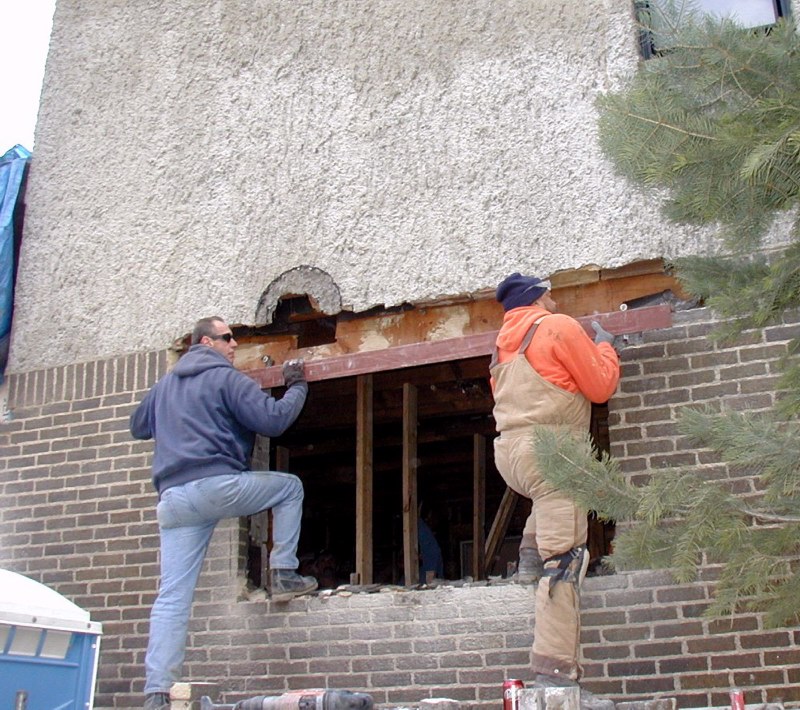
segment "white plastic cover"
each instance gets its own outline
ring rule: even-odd
[[[36,581],[17,573],[0,568],[0,624],[23,625],[51,629],[96,633],[101,633],[101,623],[90,621],[90,614],[54,590]]]

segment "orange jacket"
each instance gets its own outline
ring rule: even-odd
[[[540,317],[545,316],[525,353],[526,358],[531,365],[544,379],[571,393],[581,392],[589,401],[596,403],[606,402],[616,390],[620,375],[619,358],[613,347],[607,343],[595,344],[578,321],[568,315],[554,314],[536,305],[516,308],[505,313],[503,324],[496,339],[499,362],[506,362],[515,356],[530,326]]]

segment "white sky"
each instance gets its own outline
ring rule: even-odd
[[[0,26],[2,33],[0,44],[0,155],[19,143],[32,152],[35,125],[55,5],[55,0],[0,0]]]

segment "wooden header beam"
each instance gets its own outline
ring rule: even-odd
[[[392,347],[381,350],[368,351],[304,362],[306,379],[310,382],[360,375],[468,358],[490,355],[494,347],[497,331],[481,333],[437,341],[428,341]],[[668,304],[580,317],[578,320],[592,339],[595,335],[590,323],[597,320],[606,330],[615,335],[622,335],[669,327],[672,325],[672,309]],[[282,365],[276,365],[268,368],[243,370],[245,374],[257,381],[263,389],[283,386]]]

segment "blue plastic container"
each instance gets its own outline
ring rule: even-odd
[[[92,710],[102,625],[90,621],[90,614],[48,587],[17,573],[0,569],[0,709],[22,707],[26,710]]]

